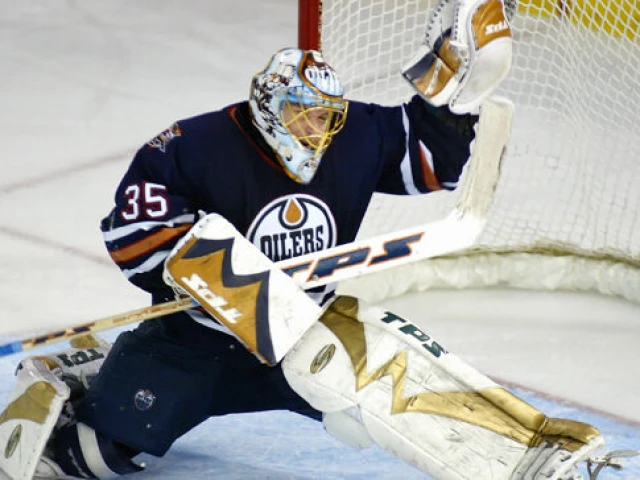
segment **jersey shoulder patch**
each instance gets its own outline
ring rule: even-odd
[[[149,147],[157,149],[164,153],[166,152],[167,145],[169,144],[171,140],[182,135],[182,129],[178,123],[173,123],[170,127],[166,129],[156,136],[147,142],[147,144]]]

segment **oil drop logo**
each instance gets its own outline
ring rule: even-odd
[[[303,194],[292,194],[275,199],[260,210],[248,229],[247,238],[267,256],[275,262],[333,247],[336,243],[336,233],[335,220],[328,206],[322,201],[314,196]]]

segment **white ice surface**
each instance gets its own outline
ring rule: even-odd
[[[231,2],[152,0],[66,0],[0,1],[0,169],[0,342],[94,319],[147,305],[147,295],[130,286],[105,253],[97,224],[110,209],[113,192],[136,148],[175,120],[220,107],[247,97],[249,80],[275,49],[296,43],[296,11],[294,2],[279,0]],[[422,323],[425,329],[445,346],[496,379],[522,387],[525,398],[549,414],[574,418],[596,424],[607,436],[611,448],[640,448],[640,361],[640,307],[620,300],[586,295],[492,290],[460,292],[438,291],[386,301],[387,307]],[[135,478],[315,479],[364,478],[370,479],[421,478],[417,472],[374,448],[361,453],[340,446],[312,422],[284,412],[225,417],[211,420],[181,439],[164,459],[145,458],[149,469]],[[5,403],[11,389],[13,368],[22,355],[0,358],[0,406]],[[605,478],[640,478],[640,461],[633,461],[624,473],[609,473]]]

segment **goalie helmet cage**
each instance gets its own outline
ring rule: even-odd
[[[597,291],[640,302],[640,73],[640,3],[634,0],[520,0],[514,19],[514,62],[511,72],[496,94],[510,98],[516,105],[511,134],[494,203],[477,247],[465,254],[424,262],[384,282],[384,277],[358,279],[361,287],[354,292],[369,300],[435,287],[473,288],[499,284],[534,289]],[[327,62],[339,72],[349,99],[395,104],[408,100],[413,93],[398,74],[422,41],[434,0],[299,0],[299,47],[321,49]],[[375,196],[360,232],[361,237],[387,232],[442,217],[454,207],[456,191],[413,197]]]

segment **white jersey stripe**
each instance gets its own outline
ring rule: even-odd
[[[405,133],[405,154],[400,166],[403,182],[407,193],[413,195],[422,193],[417,188],[413,177],[411,161],[409,153],[409,120],[404,107],[402,109],[402,116]]]
[[[155,253],[144,262],[137,267],[132,269],[123,269],[123,272],[127,279],[129,279],[135,275],[148,272],[154,269],[158,265],[164,261],[170,252],[168,249],[163,251],[159,251]]]
[[[167,227],[175,227],[173,226],[189,223],[194,223],[196,218],[195,214],[184,214],[164,222],[154,221],[137,222],[110,230],[106,232],[103,232],[103,237],[106,242],[122,238],[139,231],[147,231],[155,228],[164,226]]]

